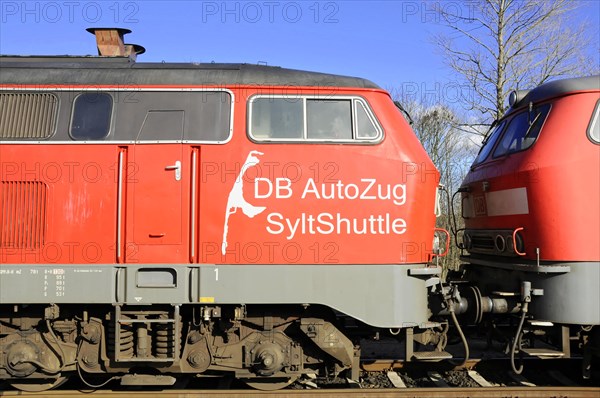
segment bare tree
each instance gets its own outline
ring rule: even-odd
[[[466,131],[461,127],[465,124],[455,110],[444,104],[422,98],[407,97],[401,90],[393,88],[389,90],[393,99],[399,102],[410,116],[411,125],[416,135],[441,174],[441,183],[452,192],[458,189],[464,177],[476,155],[480,142],[472,139],[474,130]]]
[[[459,188],[465,175],[477,152],[477,146],[470,138],[469,133],[458,127],[460,125],[458,116],[452,109],[445,105],[428,102],[423,99],[406,99],[401,91],[391,89],[392,96],[400,102],[411,118],[413,130],[434,163],[440,172],[440,183],[445,187],[441,194],[440,208],[441,213],[436,222],[437,227],[452,231],[462,228],[463,222],[460,215],[453,212],[453,208],[460,213],[460,197],[451,195]],[[454,243],[456,236],[453,236],[449,254],[440,260],[441,265],[446,269],[456,269],[460,263],[459,258],[460,252]]]
[[[571,22],[571,13],[577,6],[577,2],[572,0],[474,0],[464,3],[464,8],[450,7],[440,7],[439,13],[443,22],[453,33],[435,36],[434,40],[443,52],[449,65],[468,85],[474,94],[464,98],[472,110],[479,111],[485,122],[501,117],[505,112],[505,102],[508,92],[517,89],[527,89],[559,77],[573,77],[597,72],[597,67],[585,57],[585,50],[590,41],[585,35],[586,26]]]
[[[410,107],[415,109],[413,129],[441,174],[440,183],[445,187],[441,193],[440,207],[441,213],[437,220],[437,226],[450,231],[462,228],[462,219],[459,214],[455,214],[454,209],[460,209],[460,204],[457,197],[451,195],[458,189],[475,153],[475,148],[466,137],[465,132],[456,128],[457,122],[457,116],[451,109],[444,105],[419,106],[411,103]],[[441,259],[441,264],[447,269],[456,269],[460,263],[459,259],[460,253],[455,244],[450,244],[450,251],[447,256]]]

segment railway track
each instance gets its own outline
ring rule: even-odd
[[[249,389],[232,378],[197,379],[181,380],[171,389],[141,387],[126,390],[115,381],[104,390],[91,391],[75,378],[59,389],[35,393],[12,390],[3,391],[0,383],[0,397],[64,397],[71,398],[87,396],[98,398],[123,396],[132,398],[153,396],[190,398],[195,397],[217,397],[221,398],[238,397],[326,397],[473,397],[549,397],[556,398],[593,397],[600,398],[600,372],[594,371],[590,380],[581,380],[579,360],[527,360],[524,375],[515,375],[510,371],[505,359],[484,360],[471,359],[461,366],[450,362],[433,364],[429,363],[404,363],[392,360],[367,360],[360,365],[363,369],[358,382],[340,378],[326,379],[308,375],[286,389],[274,391],[264,391]]]
[[[271,398],[296,398],[307,396],[323,398],[364,397],[374,398],[425,397],[431,398],[442,397],[452,398],[457,397],[482,398],[497,397],[517,397],[521,398],[540,397],[554,398],[558,397],[581,398],[600,397],[600,387],[489,387],[487,388],[423,388],[401,389],[335,389],[313,390],[287,390],[271,392],[247,390],[221,391],[215,390],[187,390],[155,391],[99,391],[93,392],[71,391],[53,391],[41,393],[25,393],[14,391],[0,393],[1,397],[70,398],[82,397],[105,398],[123,397],[132,398],[146,398],[150,395],[166,398],[184,398],[207,397],[230,398],[262,397],[267,396]]]
[[[584,397],[600,398],[600,369],[593,369],[591,380],[581,380],[581,359],[538,359],[530,357],[520,359],[526,368],[522,376],[511,373],[508,359],[499,357],[485,358],[478,356],[458,365],[462,360],[458,357],[453,361],[446,361],[437,363],[421,362],[408,363],[391,359],[368,357],[361,362],[361,373],[359,382],[338,378],[331,380],[308,375],[300,379],[293,385],[284,390],[268,391],[245,389],[243,384],[227,377],[180,380],[169,390],[142,388],[126,390],[115,381],[108,385],[106,390],[91,391],[75,378],[57,390],[34,393],[13,390],[0,383],[0,397],[77,397],[90,396],[96,398],[124,396],[133,398],[153,396],[190,398],[195,397],[217,397],[221,398],[238,397],[340,397],[494,397],[508,398],[539,397],[565,398]]]

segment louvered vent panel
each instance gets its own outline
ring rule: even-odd
[[[1,227],[0,232],[0,247],[16,249],[36,249],[43,246],[45,240],[47,195],[47,184],[37,181],[2,181],[1,185],[0,202],[1,211],[0,216]]]
[[[0,138],[5,139],[44,139],[50,137],[55,129],[57,117],[58,99],[55,95],[48,93],[0,93]]]

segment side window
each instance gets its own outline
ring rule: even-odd
[[[176,140],[181,140],[183,136],[184,126],[184,111],[179,111],[175,110],[171,111],[149,110],[147,113],[139,133],[135,141],[148,140],[158,140],[170,138]]]
[[[316,142],[324,141],[359,142],[372,142],[381,139],[383,132],[365,101],[359,98],[345,97],[321,99],[308,97],[294,98],[268,96],[258,96],[251,99],[249,103],[249,135],[259,141],[297,141],[301,140]]]
[[[307,139],[318,139],[348,140],[352,140],[352,127],[351,104],[351,100],[325,100],[307,99]]]
[[[208,142],[212,143],[227,141],[231,135],[231,129],[232,99],[230,93],[226,92],[203,91],[188,93],[189,99],[185,104],[189,104],[186,113],[185,131],[184,140]]]
[[[481,148],[477,157],[474,162],[475,165],[480,163],[484,161],[489,155],[494,147],[500,136],[506,124],[506,121],[501,121],[496,127],[486,138],[483,142],[482,148]]]
[[[136,91],[122,94],[118,92],[113,95],[122,95],[125,99],[118,104],[118,111],[116,115],[114,139],[126,141],[178,141],[210,143],[218,144],[225,142],[232,136],[232,96],[229,92],[221,91],[183,91]]]
[[[494,151],[493,156],[494,158],[515,152],[526,150],[535,142],[542,128],[550,109],[550,105],[548,104],[534,109],[530,112],[526,111],[516,115],[509,123],[503,137]]]
[[[600,143],[600,99],[596,104],[592,117],[589,124],[587,133],[589,138],[596,143]]]
[[[111,96],[106,93],[91,92],[81,94],[75,98],[72,114],[70,133],[71,137],[76,140],[102,140],[107,136],[110,130],[113,100]]]
[[[56,128],[58,105],[58,99],[56,95],[49,93],[0,93],[0,139],[21,140],[36,140],[49,138],[54,132]]]
[[[377,125],[373,118],[370,114],[362,101],[355,101],[357,139],[376,139],[380,133],[377,127]]]
[[[265,98],[256,98],[252,103],[251,126],[251,131],[253,136],[258,139],[303,139],[303,103],[302,99],[275,98]]]

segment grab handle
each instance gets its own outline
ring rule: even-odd
[[[524,230],[524,228],[523,227],[519,227],[514,230],[512,234],[513,244],[513,249],[517,255],[521,256],[525,256],[526,254],[525,252],[521,252],[518,250],[516,238],[516,234],[520,231]]]

